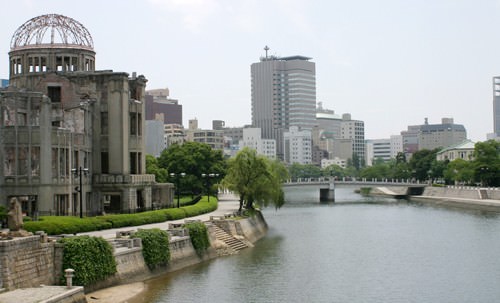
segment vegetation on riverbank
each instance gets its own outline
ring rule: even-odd
[[[210,241],[209,240],[207,227],[204,223],[200,222],[193,222],[184,224],[184,227],[188,229],[191,242],[198,256],[202,256],[205,251],[207,250],[210,245]]]
[[[130,226],[135,226],[181,219],[199,215],[213,211],[217,209],[217,200],[214,196],[208,202],[208,197],[204,196],[196,204],[177,208],[170,208],[131,214],[122,214],[80,218],[72,216],[42,216],[39,221],[33,221],[25,222],[24,229],[32,232],[43,231],[50,235],[71,234],[123,227]]]
[[[99,281],[103,280],[112,275],[117,271],[116,267],[116,263],[111,245],[105,239],[98,237],[79,236],[75,237],[64,238],[58,241],[64,245],[63,258],[63,269],[72,268],[76,274],[73,280],[73,285],[82,285],[86,286]],[[61,284],[65,284],[64,272],[62,274]]]
[[[170,260],[170,256],[169,237],[167,232],[159,229],[141,229],[132,235],[132,238],[140,238],[142,242],[142,252],[144,260],[147,265],[150,269],[154,269],[159,266],[168,265]]]

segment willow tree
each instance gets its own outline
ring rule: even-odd
[[[272,204],[277,208],[281,207],[284,203],[284,195],[281,185],[287,177],[287,172],[283,164],[277,161],[272,161],[263,156],[257,155],[255,150],[245,147],[233,158],[229,159],[227,173],[223,181],[223,185],[232,191],[238,194],[240,204],[239,209],[240,213],[244,205],[248,209],[252,209],[255,203],[264,206]]]

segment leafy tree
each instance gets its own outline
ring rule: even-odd
[[[338,165],[333,164],[323,169],[323,176],[329,177],[328,176],[334,177],[341,178],[345,176],[344,169]]]
[[[435,160],[438,149],[430,150],[424,149],[416,152],[412,156],[409,161],[409,166],[415,178],[419,180],[427,180],[429,177],[433,177],[432,164]]]
[[[484,142],[479,142],[475,144],[473,166],[474,164],[474,174],[476,181],[481,182],[483,186],[500,186],[500,142],[493,140],[489,140]]]
[[[322,174],[321,170],[318,166],[310,164],[304,164],[294,163],[289,166],[288,171],[292,179],[305,178],[317,178],[321,176]]]
[[[239,209],[240,213],[244,204],[247,209],[252,209],[255,202],[260,203],[265,206],[272,202],[278,209],[284,202],[284,196],[282,191],[281,184],[287,177],[286,170],[282,164],[276,161],[272,162],[266,157],[257,155],[255,150],[245,147],[233,158],[229,159],[227,174],[223,181],[223,185],[240,195],[240,205]]]
[[[197,142],[186,142],[182,144],[174,144],[163,151],[158,160],[159,166],[168,170],[168,174],[173,173],[177,174],[186,173],[185,177],[179,179],[179,185],[180,189],[188,189],[192,192],[200,193],[204,191],[206,181],[202,179],[202,174],[209,174],[211,173],[218,174],[220,179],[224,177],[226,169],[226,162],[221,151],[212,149],[209,145]],[[169,181],[175,183],[176,177],[167,176]],[[211,182],[216,182],[219,180],[211,180]]]
[[[380,163],[372,166],[366,167],[361,170],[359,174],[360,177],[370,179],[377,179],[390,178],[391,171],[389,165],[385,163]]]
[[[163,183],[167,182],[168,180],[168,173],[167,169],[159,167],[158,160],[158,159],[151,155],[146,155],[146,173],[149,174],[154,174],[156,182]]]
[[[459,158],[452,161],[448,164],[444,172],[444,176],[447,181],[452,181],[456,183],[459,182],[464,182],[468,184],[472,183],[474,176],[474,170],[473,163]]]

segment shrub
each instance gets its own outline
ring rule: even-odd
[[[63,269],[71,268],[75,270],[74,285],[80,285],[87,286],[95,282],[103,280],[109,276],[113,275],[116,271],[116,262],[113,255],[113,250],[110,244],[105,239],[98,237],[79,236],[61,239],[59,242],[64,244],[63,255]],[[62,276],[64,279],[64,272]]]
[[[207,228],[205,224],[201,222],[191,222],[193,223],[188,223],[183,226],[188,229],[192,244],[197,254],[201,257],[206,250],[207,250],[210,245]]]
[[[168,265],[170,258],[170,253],[168,233],[159,229],[155,228],[156,229],[142,229],[133,234],[132,238],[140,238],[142,241],[142,251],[144,260],[150,269],[153,269],[159,266],[164,265]]]

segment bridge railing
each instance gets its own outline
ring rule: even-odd
[[[419,180],[409,179],[387,179],[389,178],[379,179],[373,178],[371,179],[367,178],[345,177],[340,178],[336,177],[320,177],[316,178],[303,178],[289,179],[284,183],[291,184],[295,184],[299,183],[303,184],[310,183],[332,183],[330,182],[339,183],[366,184],[380,184],[395,185],[410,184],[415,185],[424,184],[428,184],[428,182],[420,182]]]

